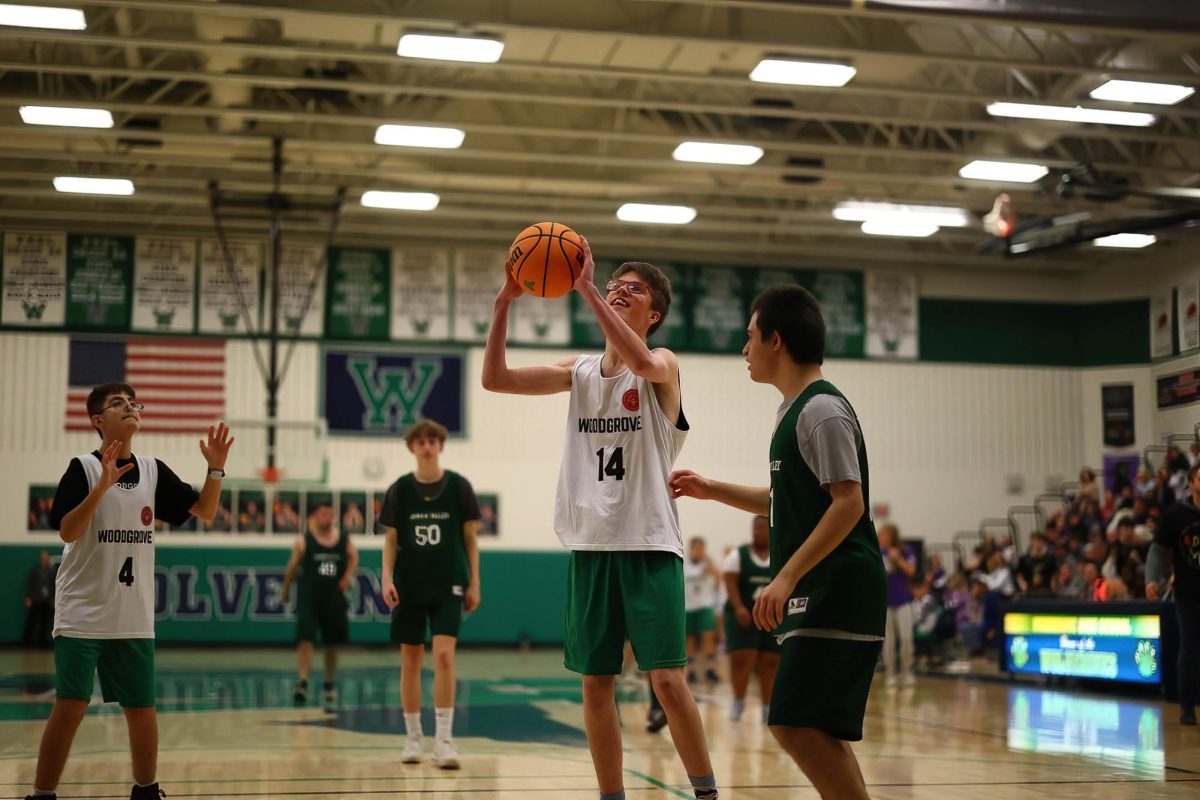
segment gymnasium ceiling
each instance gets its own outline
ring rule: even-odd
[[[1153,197],[1128,196],[1099,202],[1079,191],[1066,200],[1053,190],[1060,173],[1086,162],[1103,181],[1141,189],[1200,189],[1200,94],[1169,107],[1092,101],[1087,93],[1110,78],[1200,85],[1200,30],[1136,30],[1119,22],[1096,24],[924,13],[851,4],[739,0],[562,0],[463,2],[440,0],[96,0],[84,3],[86,32],[0,28],[0,222],[2,226],[209,235],[208,182],[251,205],[271,190],[271,138],[284,138],[283,190],[298,208],[327,206],[346,187],[339,241],[378,244],[433,241],[501,247],[526,224],[552,218],[586,233],[602,253],[631,257],[767,265],[991,269],[1084,270],[1136,255],[1086,246],[1011,261],[977,251],[988,238],[977,223],[1000,190],[1012,193],[1021,219],[1087,210],[1134,216],[1161,203]],[[877,238],[831,216],[833,203],[850,199],[961,206],[976,215],[970,228],[944,228],[928,239]],[[986,104],[1006,100],[1154,112],[1160,120],[1146,128],[1004,119],[987,115]],[[506,43],[499,63],[478,65],[397,57],[396,40],[405,32],[494,35]],[[773,55],[846,61],[859,71],[845,88],[826,89],[754,83],[747,76],[761,58]],[[374,128],[383,123],[450,125],[466,131],[465,145],[455,151],[374,145]],[[104,107],[116,118],[111,131],[23,125],[17,109],[26,104]],[[998,184],[960,179],[958,168],[977,158],[1037,162],[1052,168],[1042,185]],[[671,160],[676,144],[696,140],[759,145],[766,153],[754,166],[716,166]],[[691,225],[667,226],[621,222],[613,212],[625,202],[684,204],[699,211]],[[130,178],[137,187],[133,197],[103,198],[55,193],[50,181],[60,175]],[[434,212],[364,209],[358,199],[368,189],[435,192],[442,200]],[[287,236],[319,240],[328,222],[319,211],[298,211],[284,225]],[[230,234],[266,233],[265,213],[246,209],[225,222]],[[1190,234],[1179,229],[1160,234],[1159,248]]]

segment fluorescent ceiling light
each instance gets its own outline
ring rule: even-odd
[[[1134,249],[1143,248],[1154,244],[1157,240],[1156,236],[1151,234],[1121,233],[1094,239],[1094,245],[1103,247]]]
[[[673,158],[680,161],[734,165],[750,165],[756,163],[764,154],[763,149],[758,146],[690,141],[679,144],[673,153]]]
[[[90,178],[82,177],[59,177],[53,178],[53,185],[58,192],[105,195],[117,195],[126,196],[134,194],[134,184],[129,180],[123,179]]]
[[[414,58],[482,63],[494,63],[499,60],[505,46],[503,42],[495,39],[474,37],[462,37],[445,35],[404,34],[398,42],[397,55]]]
[[[103,109],[38,106],[20,106],[19,113],[25,124],[91,128],[112,128],[114,124],[111,113]]]
[[[924,224],[949,227],[967,227],[970,223],[970,215],[965,209],[950,207],[896,204],[888,202],[864,201],[843,201],[836,204],[832,214],[838,220],[862,222],[897,219],[909,225],[920,225]]]
[[[0,26],[6,26],[68,30],[86,30],[86,21],[82,10],[66,8],[0,4]]]
[[[372,190],[364,193],[361,199],[361,204],[366,207],[399,210],[426,211],[435,209],[439,203],[439,195],[431,193],[386,191]]]
[[[882,218],[862,222],[861,229],[864,234],[898,237],[926,238],[938,232],[939,228],[936,224],[922,220],[907,220],[898,217]]]
[[[632,203],[626,203],[619,208],[616,214],[618,218],[623,221],[668,224],[687,224],[694,220],[697,214],[696,209],[684,206]]]
[[[959,176],[968,179],[999,182],[1022,183],[1032,183],[1038,181],[1048,173],[1048,168],[1043,165],[999,161],[975,160],[964,166],[958,172]]]
[[[1089,96],[1098,100],[1161,105],[1173,105],[1191,96],[1195,91],[1192,87],[1172,84],[1121,80],[1110,80],[1092,91]]]
[[[759,82],[794,85],[830,87],[842,87],[856,74],[856,68],[845,64],[785,59],[762,59],[750,74],[750,79]]]
[[[465,136],[463,131],[455,128],[443,127],[384,124],[377,128],[374,140],[376,144],[398,146],[445,149],[455,149],[461,147]]]
[[[1139,112],[1120,111],[1063,106],[1004,102],[992,102],[987,107],[988,113],[994,116],[1042,120],[1144,127],[1154,124],[1157,118],[1154,114]]]

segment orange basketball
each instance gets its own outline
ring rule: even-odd
[[[583,267],[584,257],[579,235],[561,223],[543,222],[526,227],[513,241],[509,250],[506,267],[523,290],[538,297],[556,298],[567,294],[572,288]]]

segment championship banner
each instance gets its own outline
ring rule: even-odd
[[[199,314],[198,324],[199,333],[229,336],[260,331],[262,263],[263,244],[255,241],[228,241],[232,264],[232,273],[227,265],[224,248],[216,238],[201,241],[200,258]],[[249,316],[249,331],[246,319],[247,312]]]
[[[130,327],[134,250],[134,237],[114,237],[70,234],[68,238],[67,257],[67,290],[66,323],[72,330],[91,331],[125,332]]]
[[[455,253],[454,278],[454,322],[452,335],[455,340],[473,342],[485,342],[489,328],[495,299],[501,287],[503,278],[503,254],[490,251],[468,250]],[[522,298],[517,302],[524,302],[528,298]]]
[[[1154,294],[1150,297],[1150,316],[1151,358],[1170,357],[1173,351],[1171,316],[1172,310],[1172,299],[1170,290]]]
[[[1200,348],[1200,284],[1192,282],[1181,286],[1177,288],[1177,316],[1179,331],[1179,347],[1180,353],[1186,353]]]
[[[797,275],[802,285],[809,289],[819,302],[826,325],[826,356],[834,358],[844,357],[859,358],[863,357],[865,334],[863,272],[829,272],[799,271]]]
[[[445,340],[450,338],[451,287],[448,253],[441,249],[392,249],[391,321],[390,335],[393,340]]]
[[[329,281],[325,331],[326,338],[334,339],[387,341],[389,332],[390,252],[386,249],[329,248]]]
[[[511,306],[510,330],[510,342],[517,344],[550,345],[561,346],[569,343],[571,334],[571,294],[556,298],[544,298],[531,296],[525,296]]]
[[[400,353],[361,349],[328,348],[322,353],[323,379],[321,409],[331,433],[397,437],[421,418],[430,418],[444,425],[453,436],[465,433],[465,354],[456,351]]]
[[[137,237],[134,264],[132,329],[136,331],[174,333],[193,333],[195,328],[196,244],[193,240],[177,238]]]
[[[279,272],[280,293],[279,298],[279,332],[288,336],[320,337],[323,332],[327,265],[324,258],[325,249],[318,245],[286,245],[281,246]],[[269,322],[269,299],[264,305],[264,328]]]
[[[0,322],[6,325],[32,327],[58,327],[64,324],[66,317],[66,234],[60,233],[9,232],[4,233],[3,260],[0,264],[3,296],[0,306]]]
[[[865,274],[866,338],[866,355],[870,357],[889,358],[916,358],[918,354],[918,297],[916,276],[912,273],[871,271]]]
[[[745,331],[748,320],[743,295],[743,271],[735,268],[705,266],[696,269],[693,283],[691,348],[702,352],[719,353],[739,353],[745,343]]]

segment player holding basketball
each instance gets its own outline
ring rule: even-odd
[[[815,297],[798,285],[767,290],[754,301],[744,354],[753,381],[772,384],[783,396],[769,450],[770,488],[714,482],[685,469],[671,474],[673,495],[715,500],[769,518],[771,580],[755,600],[752,617],[759,630],[777,633],[783,646],[767,721],[774,735],[824,798],[868,798],[863,777],[849,742],[861,740],[866,701],[884,636],[887,602],[886,581],[874,525],[868,512],[869,482],[866,450],[857,417],[847,400],[822,374],[826,327]]]
[[[332,499],[321,498],[310,512],[306,533],[296,537],[283,579],[282,601],[288,603],[291,586],[299,572],[296,610],[298,677],[293,700],[298,703],[307,702],[308,678],[317,631],[325,648],[324,707],[333,709],[337,701],[335,683],[338,646],[346,644],[349,639],[348,604],[345,595],[357,570],[359,554],[349,535],[333,526]]]
[[[54,637],[57,696],[41,740],[32,799],[53,798],[75,735],[89,705],[97,670],[104,702],[119,702],[127,722],[133,769],[132,800],[158,800],[160,792],[156,777],[158,741],[155,697],[154,600],[154,519],[180,526],[190,515],[210,522],[215,513],[228,452],[234,440],[223,423],[208,430],[207,441],[200,440],[200,450],[208,465],[208,475],[201,492],[184,483],[161,460],[132,454],[132,439],[140,428],[142,405],[128,383],[96,385],[85,401],[90,420],[102,440],[99,449],[72,459],[58,486],[50,519],[65,544],[56,582]]]
[[[569,416],[555,509],[555,530],[571,553],[565,625],[564,666],[582,675],[584,722],[602,800],[624,799],[621,732],[615,702],[615,680],[621,671],[623,641],[629,637],[640,669],[647,672],[668,718],[671,735],[698,798],[717,798],[717,790],[698,709],[686,683],[682,536],[666,479],[689,428],[682,410],[678,363],[671,350],[649,348],[645,340],[666,320],[671,298],[669,280],[654,266],[640,262],[621,264],[601,295],[594,283],[595,265],[586,241],[582,241],[583,269],[573,286],[592,310],[607,339],[604,354],[574,356],[545,367],[508,368],[505,352],[510,305],[523,291],[508,272],[495,304],[485,355],[482,382],[489,391],[531,395],[570,392]]]
[[[432,420],[422,420],[408,428],[405,437],[409,449],[417,458],[416,470],[399,478],[387,491],[378,520],[385,530],[382,588],[385,602],[393,611],[391,637],[401,645],[401,691],[407,738],[401,757],[402,763],[418,763],[423,756],[423,734],[421,726],[421,674],[427,631],[431,632],[434,664],[435,740],[431,763],[443,769],[459,769],[459,757],[452,735],[456,683],[455,652],[463,611],[474,611],[480,603],[478,537],[482,519],[476,496],[466,477],[442,468],[438,461],[449,431]]]

